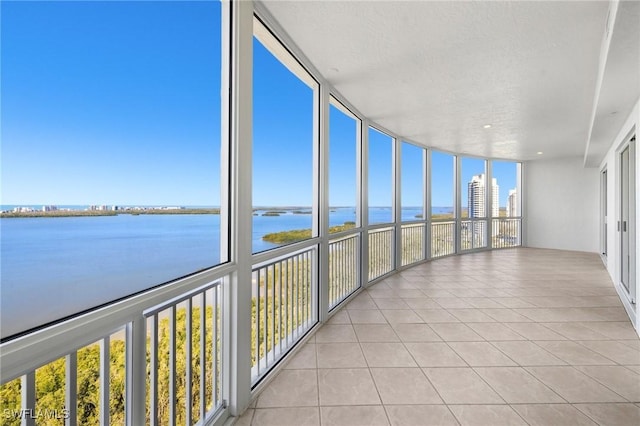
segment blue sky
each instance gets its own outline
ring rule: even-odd
[[[1,27],[2,95],[2,204],[55,204],[220,205],[220,27],[220,5],[218,1],[172,2],[6,2],[2,2]],[[312,205],[313,189],[313,90],[295,77],[256,40],[254,44],[254,120],[253,205]],[[354,205],[356,196],[356,121],[332,107],[330,113],[330,205]],[[391,204],[391,145],[389,136],[370,129],[370,205],[379,206]],[[403,206],[414,206],[422,202],[420,150],[403,143]],[[452,156],[433,153],[433,206],[449,206],[452,200]],[[500,186],[500,204],[504,207],[509,188],[515,188],[515,164],[495,162],[494,173]],[[468,181],[477,168],[463,167],[463,182]]]

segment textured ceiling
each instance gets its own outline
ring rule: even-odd
[[[451,1],[263,1],[263,5],[311,62],[342,96],[369,119],[409,140],[436,148],[474,155],[521,160],[584,155],[591,128],[601,46],[610,3],[602,1],[551,1],[547,2]]]

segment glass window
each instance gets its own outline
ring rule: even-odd
[[[358,158],[360,138],[360,130],[361,122],[341,104],[332,98],[330,106],[329,127],[329,233],[335,233],[360,225],[357,218],[358,194]]]
[[[444,220],[454,218],[454,170],[455,156],[437,151],[431,151],[431,216],[432,220]]]
[[[314,145],[317,139],[314,130],[317,84],[304,69],[283,47],[260,22],[255,19],[253,51],[254,70],[253,77],[253,252],[259,252],[312,237],[315,216],[314,207],[315,203],[314,176],[318,169],[314,159]]]
[[[394,140],[389,136],[377,130],[369,127],[369,180],[368,184],[369,218],[368,217],[369,224],[386,223],[391,223],[393,220],[393,188],[394,184],[393,173],[393,156]]]
[[[424,218],[424,187],[425,183],[424,172],[424,158],[423,160],[424,149],[409,143],[403,141],[402,145],[401,170],[401,221],[412,221],[419,220]]]
[[[519,163],[502,161],[492,161],[492,175],[496,182],[496,186],[500,189],[498,192],[498,197],[493,196],[499,208],[492,209],[492,217],[521,217],[520,206],[520,192],[518,186],[518,175]]]
[[[489,186],[485,168],[485,160],[473,158],[463,157],[461,160],[461,218],[482,218],[487,217],[487,213],[493,213],[494,207],[497,214],[497,201],[492,205],[492,209],[488,212],[486,206],[486,199]],[[491,190],[494,194],[498,194],[498,188],[494,178],[491,184]]]
[[[221,211],[226,211],[226,201],[221,199],[221,86],[221,4],[217,1],[199,2],[8,2],[2,5],[2,203],[0,256],[2,260],[2,338],[211,267],[227,260],[227,253],[221,253]]]

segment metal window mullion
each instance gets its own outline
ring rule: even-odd
[[[289,299],[290,301],[289,288],[289,282],[291,275],[293,271],[293,262],[290,260],[288,260],[284,283],[285,287],[285,299],[284,304],[285,308],[284,319],[285,329],[284,334],[285,344],[285,348],[288,347],[290,331],[291,327],[289,327],[289,314],[290,306]]]
[[[200,386],[199,390],[200,396],[199,419],[203,422],[206,412],[206,294],[203,292],[200,298],[199,322],[200,332],[199,350],[200,356]]]
[[[192,404],[193,406],[192,395],[193,388],[192,379],[192,358],[193,338],[192,323],[193,319],[192,304],[192,297],[186,300],[185,325],[185,402],[185,422],[190,426],[193,422]],[[200,297],[204,297],[203,293]]]
[[[153,425],[160,423],[158,416],[158,378],[157,374],[158,370],[158,317],[155,313],[151,318],[150,347],[150,416],[150,423]]]
[[[36,407],[36,373],[34,369],[21,377],[21,406],[22,410],[31,410],[35,411]],[[21,426],[34,426],[36,425],[34,417],[26,415],[22,417]],[[71,409],[71,413],[75,410]]]
[[[219,353],[219,346],[218,341],[219,337],[218,314],[219,298],[218,293],[222,287],[219,286],[212,289],[213,294],[212,317],[212,359],[213,363],[212,368],[212,391],[213,409],[217,408],[219,401],[219,371],[218,367]]]
[[[360,199],[359,199],[361,207],[360,212],[361,227],[363,235],[361,243],[362,251],[360,270],[361,276],[361,286],[366,287],[370,279],[369,250],[370,241],[369,230],[369,202],[368,198],[369,166],[369,133],[368,120],[365,119],[361,121],[361,133],[360,154],[359,158],[360,162]]]
[[[432,192],[431,187],[432,182],[431,173],[431,149],[425,149],[423,156],[423,177],[424,185],[423,189],[424,207],[423,217],[425,225],[425,240],[423,246],[423,250],[424,254],[423,259],[430,260],[432,255],[431,248],[432,228],[431,230],[432,216],[432,203],[431,196]]]
[[[393,244],[391,254],[393,262],[392,269],[397,269],[402,263],[402,233],[400,230],[401,225],[402,193],[401,187],[402,183],[402,178],[401,174],[402,168],[402,143],[400,139],[396,138],[392,138],[392,191],[393,197],[392,204],[394,225]]]
[[[255,292],[254,290],[255,310],[255,316],[253,322],[252,327],[255,328],[254,334],[255,342],[255,347],[253,355],[255,358],[255,367],[257,372],[258,378],[260,374],[260,355],[259,357],[260,349],[260,305],[261,301],[260,292],[260,269],[259,269],[252,272],[254,279],[253,285]]]
[[[125,369],[126,384],[125,387],[125,417],[127,426],[136,426],[146,423],[146,414],[147,392],[146,382],[147,376],[147,331],[146,326],[147,320],[141,315],[126,325],[126,339],[125,354],[126,358]]]
[[[73,351],[65,357],[65,408],[69,411],[69,415],[65,420],[65,426],[76,426],[77,424],[77,351]],[[106,423],[102,421],[102,413],[104,410],[102,403],[103,399],[100,398],[101,405],[100,410],[101,417],[99,423],[103,425],[108,424],[108,415]],[[100,392],[102,396],[104,386],[102,382],[103,376],[102,370],[100,373]],[[102,352],[101,354],[101,368],[102,366]],[[107,413],[108,411],[108,399],[107,401]]]
[[[454,167],[454,210],[455,214],[454,221],[455,225],[454,238],[454,253],[460,253],[462,248],[462,236],[461,215],[462,211],[461,206],[461,158],[457,155],[453,155]]]
[[[263,315],[263,331],[262,342],[264,351],[265,369],[268,365],[268,346],[267,342],[268,336],[268,315],[269,317],[268,308],[268,298],[269,289],[268,291],[269,279],[269,267],[265,267],[265,276],[264,295],[263,300],[264,304]],[[260,352],[258,355],[258,360],[260,360]]]
[[[281,355],[283,352],[282,344],[283,340],[283,317],[282,312],[285,305],[283,301],[283,294],[282,290],[283,284],[283,280],[285,272],[288,267],[288,259],[281,264],[279,275],[279,279],[278,292],[279,296],[278,311],[278,339],[279,351]]]
[[[270,333],[271,339],[271,346],[272,360],[274,364],[275,362],[275,316],[276,304],[275,306],[276,284],[276,268],[279,267],[281,268],[282,262],[273,265],[271,271],[271,276],[272,292],[271,299],[271,312],[269,316],[270,317],[271,325]]]
[[[100,345],[100,425],[110,425],[110,337],[108,336],[101,340]]]
[[[169,327],[169,425],[175,425],[176,415],[176,359],[176,306],[174,305],[170,308]]]

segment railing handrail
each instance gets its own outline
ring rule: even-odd
[[[276,259],[280,259],[306,251],[310,247],[317,247],[323,239],[319,237],[313,237],[305,240],[295,242],[253,254],[252,257],[252,263],[255,267],[259,265],[268,264]]]
[[[223,284],[221,280],[217,280],[215,281],[204,285],[187,292],[182,295],[169,299],[166,301],[143,311],[143,317],[148,318],[169,308],[177,305],[195,296],[203,293],[210,289],[217,287]]]
[[[346,235],[337,236],[339,237],[333,239],[329,239],[329,245],[334,245],[343,241],[344,241],[355,238],[360,238],[360,232]]]
[[[190,291],[220,280],[231,273],[236,265],[228,263],[193,275],[124,299],[53,325],[4,342],[0,346],[0,357],[2,361],[0,372],[0,383],[6,383],[81,348],[113,334],[137,319],[142,319],[144,311]]]

